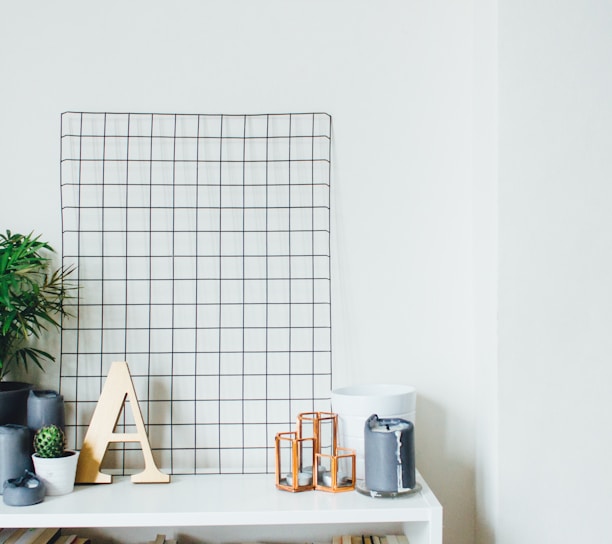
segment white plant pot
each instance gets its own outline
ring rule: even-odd
[[[375,414],[382,418],[401,418],[415,423],[416,411],[416,389],[411,386],[392,384],[365,384],[334,389],[331,394],[332,411],[338,414],[339,436],[339,446],[354,449],[356,453],[356,475],[358,480],[363,480],[365,476],[364,445],[364,432],[365,422],[371,415]]]
[[[61,495],[69,493],[73,491],[79,454],[79,451],[70,450],[66,450],[66,455],[58,458],[44,458],[40,457],[36,454],[32,455],[33,462],[36,474],[44,483],[46,487],[46,495]]]

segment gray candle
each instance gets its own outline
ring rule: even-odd
[[[365,485],[368,490],[389,493],[400,492],[414,488],[416,484],[415,469],[414,436],[414,426],[412,422],[397,418],[379,418],[376,414],[367,419],[364,431],[365,461]]]
[[[20,477],[26,469],[33,471],[32,461],[30,455],[30,432],[28,428],[24,426],[12,424],[0,425],[0,495],[3,491],[3,485],[6,480]]]
[[[29,393],[27,408],[27,423],[29,428],[34,432],[42,427],[54,424],[64,430],[65,422],[65,413],[64,400],[62,395],[55,391],[49,390],[34,390]]]

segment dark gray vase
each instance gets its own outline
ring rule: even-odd
[[[29,392],[34,386],[28,383],[22,382],[0,381],[0,425],[8,424],[27,425],[27,403]]]

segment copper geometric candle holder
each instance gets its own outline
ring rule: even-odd
[[[276,434],[275,446],[276,456],[275,471],[276,487],[283,490],[294,492],[299,492],[314,489],[312,469],[315,457],[315,441],[313,437],[300,438],[297,432],[285,432]]]
[[[330,492],[340,492],[354,490],[356,481],[355,450],[338,447],[337,438],[338,415],[332,412],[302,412],[297,417],[297,431],[276,434],[276,486],[280,489],[294,492],[315,489]]]
[[[315,458],[315,489],[330,492],[340,492],[354,490],[356,481],[355,468],[356,456],[354,450],[339,447],[337,438],[338,434],[338,417],[336,413],[330,412],[318,412],[316,416],[316,441],[317,439]]]
[[[355,450],[341,447],[337,447],[335,455],[329,455],[318,452],[315,456],[317,471],[315,489],[330,492],[340,492],[355,490],[356,474],[356,469],[355,465],[356,457]]]

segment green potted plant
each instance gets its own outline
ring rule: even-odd
[[[53,355],[31,344],[32,340],[37,339],[47,330],[60,328],[60,317],[69,315],[64,304],[72,295],[77,286],[67,279],[73,271],[73,267],[61,267],[50,271],[53,248],[46,242],[40,241],[40,236],[16,234],[7,231],[0,235],[0,424],[11,423],[26,425],[27,396],[33,385],[22,382],[4,380],[9,373],[19,367],[27,372],[31,364],[43,369],[43,364],[55,360]]]
[[[33,443],[34,451],[32,458],[36,474],[45,484],[47,495],[61,495],[72,492],[74,486],[79,452],[74,450],[66,450],[65,445],[65,436],[62,430],[56,425],[51,425],[40,428],[35,434]]]

